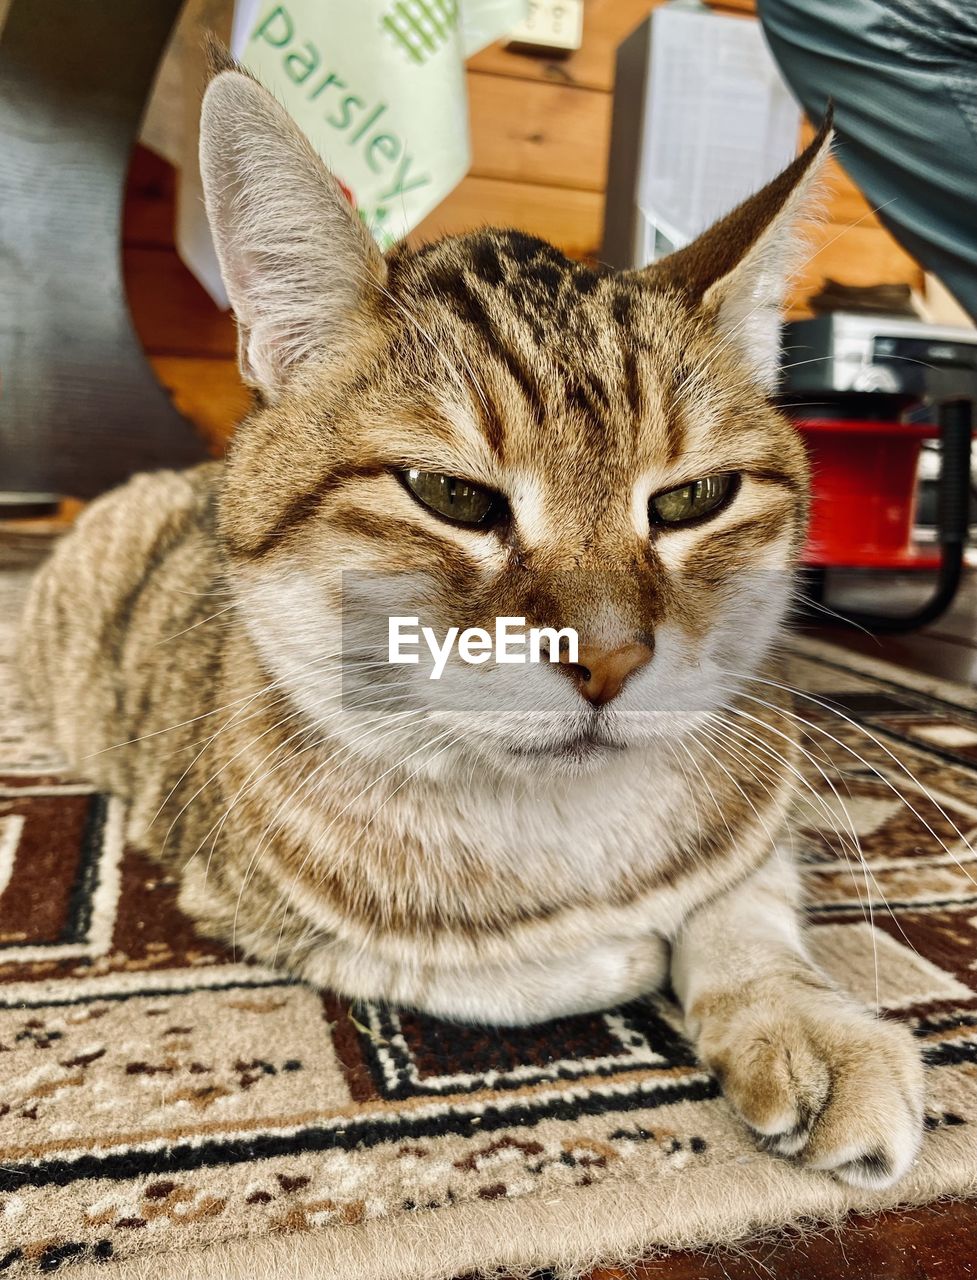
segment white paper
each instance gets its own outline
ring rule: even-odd
[[[642,265],[688,242],[781,170],[796,154],[801,114],[780,76],[756,20],[714,14],[703,7],[676,5],[657,9],[652,17],[651,58],[646,93],[644,142],[638,181],[639,243],[635,246],[636,260]]]

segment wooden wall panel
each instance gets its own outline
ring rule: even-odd
[[[605,187],[611,119],[612,95],[606,92],[515,79],[471,71],[468,76],[472,153],[472,175],[602,192]]]
[[[807,230],[810,249],[807,260],[797,274],[792,303],[796,307],[820,288],[825,278],[829,277],[843,284],[863,286],[885,283],[905,283],[918,288],[921,275],[919,265],[887,233],[877,226],[825,223]]]
[[[521,182],[517,183],[469,176],[423,221],[410,238],[412,243],[420,243],[442,234],[463,232],[488,223],[519,228],[553,241],[572,257],[597,256],[601,245],[603,222],[603,193]]]
[[[537,80],[611,92],[613,88],[616,48],[663,0],[584,0],[585,7],[583,47],[567,58],[550,58],[511,52],[499,44],[493,45],[475,56],[469,63],[470,70],[517,78]],[[754,0],[711,0],[710,7],[718,12],[734,16],[752,15],[755,11]]]
[[[125,277],[133,319],[144,346],[150,354],[233,356],[236,351],[236,333],[232,317],[216,308],[204,289],[179,259],[174,249],[130,247],[124,250]]]
[[[207,438],[217,446],[223,445],[231,436],[236,425],[248,411],[251,403],[251,394],[241,383],[234,359],[173,356],[151,356],[152,365],[161,384],[169,390],[178,409],[196,422]]]

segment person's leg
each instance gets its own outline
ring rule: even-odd
[[[977,4],[972,0],[758,0],[758,10],[770,47],[789,85],[814,121],[822,119],[828,99],[834,100],[838,158],[898,240],[929,270],[938,275],[973,317],[977,318]]]

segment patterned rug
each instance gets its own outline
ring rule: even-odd
[[[622,1260],[653,1248],[728,1241],[772,1226],[977,1190],[977,885],[972,844],[977,843],[977,696],[803,640],[796,641],[789,680],[813,698],[799,705],[812,724],[806,742],[828,779],[812,766],[809,779],[819,798],[799,808],[794,844],[808,865],[813,946],[825,968],[866,1001],[876,999],[873,954],[878,955],[881,1006],[915,1027],[931,1070],[926,1142],[920,1160],[901,1185],[886,1195],[857,1193],[755,1150],[683,1039],[676,1009],[654,999],[530,1029],[473,1029],[322,994],[270,970],[245,965],[198,936],[177,910],[172,880],[121,841],[122,805],[66,772],[17,696],[10,660],[15,619],[30,571],[14,568],[0,574],[0,1277],[58,1273],[81,1277],[325,1277],[331,1280],[432,1280],[499,1268],[522,1274],[537,1265],[574,1276],[598,1260]],[[845,818],[832,785],[858,831],[867,868],[854,872],[842,850]]]

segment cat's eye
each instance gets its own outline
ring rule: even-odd
[[[715,512],[733,496],[738,478],[734,473],[722,473],[700,479],[655,496],[650,500],[649,513],[652,523],[662,525],[676,525],[700,519]]]
[[[423,505],[444,518],[466,526],[485,526],[491,523],[504,507],[504,500],[493,491],[453,476],[416,469],[409,469],[401,473],[401,479],[413,496]]]

